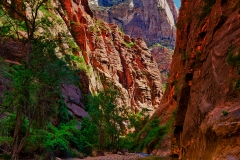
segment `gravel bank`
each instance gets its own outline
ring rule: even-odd
[[[138,160],[138,159],[143,157],[142,155],[134,153],[129,153],[124,155],[112,154],[108,154],[104,156],[94,157],[87,157],[83,159],[74,158],[72,159],[66,159],[69,160]]]

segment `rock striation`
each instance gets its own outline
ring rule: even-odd
[[[117,24],[121,29],[124,32],[132,37],[141,38],[147,43],[148,47],[154,47],[155,49],[151,51],[153,56],[158,63],[159,61],[158,66],[161,73],[162,82],[166,84],[166,78],[168,74],[167,70],[170,68],[165,66],[170,66],[171,60],[168,60],[172,53],[171,49],[174,49],[175,43],[176,32],[175,25],[178,15],[178,11],[175,5],[173,0],[152,0],[148,1],[140,0],[126,0],[118,1],[108,0],[107,3],[103,4],[102,1],[90,0],[89,1],[90,6],[97,17],[109,23]],[[160,44],[164,47],[169,47],[170,49],[167,48],[163,49],[154,44]],[[167,60],[163,63],[161,58],[165,59]]]
[[[166,91],[159,107],[155,114],[161,117],[163,123],[169,120],[173,112],[175,113],[174,131],[172,136],[167,137],[172,140],[172,144],[168,144],[168,153],[179,157],[179,159],[188,160],[211,159],[222,160],[233,159],[235,160],[240,159],[240,103],[240,92],[239,87],[240,77],[239,73],[240,55],[240,5],[239,1],[234,1],[216,0],[210,1],[198,0],[194,1],[182,0],[182,5],[177,25],[178,29],[177,34],[177,41],[172,63]],[[159,149],[158,154],[165,154],[166,147],[163,143]]]
[[[153,57],[156,61],[158,65],[159,71],[160,69],[161,79],[163,84],[166,85],[168,77],[168,76],[170,69],[170,65],[172,60],[173,50],[172,50],[169,48],[162,46],[158,44],[157,45],[153,45],[150,50]]]
[[[147,114],[152,114],[154,110],[158,107],[163,93],[160,75],[157,65],[146,45],[142,39],[136,38],[131,38],[127,35],[121,33],[116,25],[106,23],[94,17],[92,12],[89,7],[87,0],[61,0],[51,2],[47,5],[51,6],[50,13],[54,14],[54,18],[58,18],[58,21],[54,21],[54,23],[58,23],[62,21],[61,25],[57,24],[50,28],[52,36],[61,39],[62,43],[58,55],[59,56],[66,55],[70,48],[73,55],[80,57],[83,57],[80,63],[85,69],[85,73],[83,69],[79,75],[81,78],[81,89],[71,84],[62,84],[62,90],[63,96],[68,106],[69,112],[81,119],[83,117],[88,115],[84,110],[84,95],[91,93],[93,94],[106,87],[108,82],[113,82],[119,89],[123,96],[123,98],[119,100],[119,105],[131,108],[133,112],[148,110]],[[21,53],[22,49],[18,49],[25,46],[20,43],[10,40],[5,42],[0,42],[0,55],[3,56],[6,61],[19,64],[20,60],[26,56]],[[0,83],[0,95],[5,86]],[[39,16],[44,16],[44,13],[40,12]]]
[[[105,22],[117,24],[121,28],[125,31],[124,32],[132,37],[136,37],[136,38],[140,37],[144,39],[144,40],[149,46],[158,43],[162,44],[164,46],[168,46],[173,49],[175,44],[175,23],[177,19],[177,10],[172,0],[151,0],[147,1],[141,0],[132,0],[124,1],[116,5],[111,5],[111,7],[106,7],[98,1],[93,0],[89,0],[90,5],[93,10],[95,15],[105,21]]]
[[[89,67],[89,79],[90,91],[93,93],[98,91],[101,87],[105,87],[105,80],[114,82],[124,96],[122,100],[118,103],[122,105],[131,107],[134,112],[137,112],[143,110],[149,110],[149,114],[152,114],[155,109],[159,106],[160,100],[163,93],[159,70],[158,70],[157,65],[152,56],[145,43],[142,39],[132,38],[120,32],[117,26],[113,24],[108,24],[94,17],[90,9],[89,9],[87,0],[81,0],[77,2],[73,0],[62,0],[60,1],[63,11],[58,10],[64,20],[76,42],[80,48],[86,63]]]

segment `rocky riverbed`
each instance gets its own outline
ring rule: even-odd
[[[142,158],[143,156],[139,154],[133,153],[128,153],[124,155],[114,154],[106,154],[105,156],[91,157],[87,157],[83,159],[90,160],[136,160]],[[70,159],[64,159],[67,160],[81,160],[77,158],[72,158]]]
[[[90,160],[178,160],[175,158],[170,157],[166,157],[150,156],[146,156],[139,154],[133,153],[129,153],[124,155],[112,154],[106,154],[105,156],[91,157],[87,157],[83,159]],[[74,159],[64,159],[67,160],[81,160],[77,158],[72,158]],[[61,159],[56,159],[59,160]]]

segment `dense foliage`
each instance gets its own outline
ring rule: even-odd
[[[204,17],[205,19],[207,15],[209,15],[213,6],[216,2],[216,0],[204,0],[204,5],[202,7],[201,14],[199,16],[199,23],[201,23],[204,19]]]
[[[127,136],[122,137],[121,142],[121,146],[126,149],[132,152],[140,152],[144,150],[149,154],[155,149],[159,146],[162,140],[168,132],[171,132],[172,125],[174,119],[173,118],[169,120],[166,124],[161,126],[160,123],[160,119],[156,117],[152,117],[150,120],[148,117],[143,117],[138,121],[136,122],[139,124],[143,124],[139,126],[139,129],[136,125],[135,127],[135,131],[126,135]]]
[[[237,69],[238,75],[240,75],[240,48],[238,48],[238,52],[236,55],[234,51],[237,50],[232,46],[231,46],[228,51],[227,62],[231,67],[236,67]],[[235,83],[235,84],[234,88],[237,89],[239,89],[240,87],[240,79],[237,79]]]
[[[0,76],[5,78],[7,88],[2,96],[2,101],[1,112],[6,118],[6,123],[8,122],[8,118],[14,114],[15,118],[12,123],[14,127],[3,132],[2,136],[8,136],[13,138],[11,148],[15,147],[18,155],[26,145],[26,143],[30,143],[29,138],[38,139],[45,139],[48,137],[39,138],[37,134],[33,135],[41,130],[38,129],[49,126],[50,118],[57,117],[60,108],[62,111],[61,100],[61,84],[76,84],[78,79],[75,75],[75,71],[70,68],[65,59],[59,59],[55,54],[56,42],[48,40],[42,37],[39,37],[31,42],[33,49],[31,53],[29,64],[22,62],[22,65],[12,65],[6,64],[1,73],[4,74]],[[57,152],[61,149],[67,151],[67,145],[57,144],[59,142],[54,143],[53,139],[50,139],[53,144],[43,145],[47,148],[51,148]],[[47,131],[58,137],[58,130],[47,127]],[[72,125],[69,128],[57,126],[59,130],[73,130],[74,125]],[[56,149],[56,145],[60,145],[59,148]],[[43,142],[47,144],[47,141]],[[10,152],[12,153],[13,148]],[[48,147],[53,146],[55,147]]]
[[[49,25],[49,21],[45,21],[45,17],[39,17],[39,8],[45,6],[46,0],[31,0],[26,3],[23,3],[19,6],[16,1],[6,1],[4,0],[0,2],[0,21],[1,39],[5,39],[5,41],[12,41],[21,42],[24,47],[20,51],[24,56],[20,63],[5,63],[2,60],[0,71],[0,77],[5,88],[1,98],[0,116],[4,119],[1,120],[0,149],[0,153],[7,155],[11,155],[11,159],[17,160],[21,157],[34,157],[39,154],[50,159],[56,155],[65,156],[73,156],[76,149],[75,154],[81,149],[80,145],[79,130],[76,126],[80,124],[76,120],[69,118],[65,103],[62,99],[61,88],[61,84],[73,84],[78,85],[79,81],[78,75],[78,69],[73,65],[74,59],[70,56],[66,54],[61,56],[57,56],[57,52],[62,43],[51,35],[51,31],[48,29]],[[29,5],[31,15],[26,15],[25,8]],[[52,125],[53,120],[60,120],[60,123]],[[44,28],[44,32],[36,34],[36,31]]]
[[[121,134],[122,136],[125,130],[125,126],[124,121],[125,123],[128,119],[128,111],[126,107],[122,106],[121,107],[117,106],[117,99],[121,97],[119,92],[118,89],[111,84],[109,84],[107,89],[103,90],[105,91],[100,92],[96,95],[89,97],[88,105],[87,106],[87,110],[90,115],[92,118],[93,123],[97,125],[99,135],[98,142],[98,146],[97,146],[99,150],[108,149],[115,151],[120,150],[119,141]]]

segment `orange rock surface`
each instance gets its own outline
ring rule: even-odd
[[[231,47],[236,57],[239,53],[240,43],[240,21],[239,17],[240,5],[239,1],[216,0],[212,5],[208,5],[211,1],[198,0],[194,1],[182,0],[182,4],[178,21],[177,41],[175,51],[173,57],[167,89],[162,99],[161,104],[155,114],[162,117],[162,123],[166,122],[172,115],[172,113],[175,109],[176,115],[174,125],[174,131],[172,136],[169,136],[169,140],[172,139],[172,144],[168,145],[169,153],[177,156],[181,159],[197,160],[201,159],[206,160],[227,160],[231,159],[236,160],[240,159],[240,93],[239,88],[236,88],[236,83],[240,78],[238,71],[238,64],[234,65],[228,65],[227,60]],[[162,155],[164,148],[160,147],[158,153]]]
[[[88,65],[91,66],[96,74],[89,78],[90,84],[94,85],[89,89],[93,92],[99,89],[92,83],[102,83],[105,78],[114,82],[125,97],[121,103],[123,105],[131,107],[134,112],[141,111],[143,108],[149,110],[149,114],[152,114],[155,109],[159,106],[160,100],[163,93],[162,88],[160,74],[157,65],[152,56],[145,43],[142,39],[132,38],[121,33],[116,25],[105,23],[93,17],[86,1],[82,0],[77,2],[72,0],[62,0],[61,2],[63,9],[66,14],[60,13],[81,50],[85,60]],[[97,79],[96,75],[99,76],[100,81],[95,79]]]

